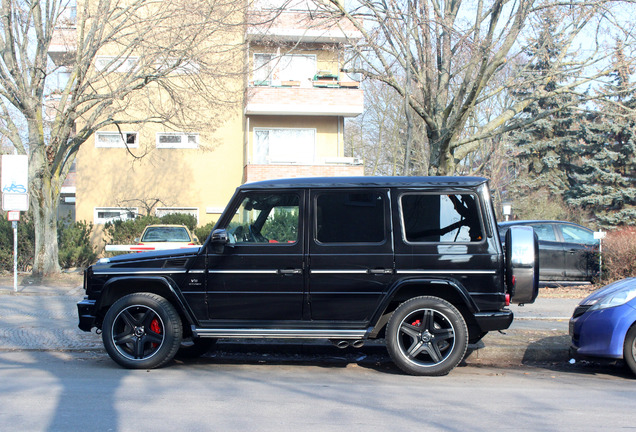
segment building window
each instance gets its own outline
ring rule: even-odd
[[[163,207],[164,208],[155,208],[155,216],[160,218],[167,215],[172,214],[186,214],[194,216],[196,219],[198,225],[198,208]]]
[[[132,71],[136,66],[138,62],[138,57],[127,57],[101,56],[97,56],[95,63],[95,67],[98,71],[105,72],[114,72],[123,73]]]
[[[315,143],[316,129],[254,129],[254,146],[253,163],[260,164],[292,163],[305,164],[313,164],[315,159]]]
[[[137,217],[138,213],[138,208],[130,208],[108,207],[103,207],[99,208],[94,208],[94,224],[104,224],[109,222],[113,222],[119,220],[124,221],[131,220]]]
[[[316,55],[303,55],[297,54],[289,55],[261,54],[254,54],[254,82],[258,85],[280,84],[281,81],[299,81],[303,83],[311,81],[316,73]]]
[[[199,134],[169,133],[157,133],[156,140],[156,144],[157,148],[197,148],[199,143]]]
[[[138,147],[138,132],[107,132],[101,131],[96,133],[95,141],[96,147],[103,148],[123,148],[125,147],[134,148]]]

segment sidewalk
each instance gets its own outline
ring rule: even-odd
[[[19,286],[16,294],[12,286],[0,285],[0,350],[43,350],[68,351],[103,350],[101,337],[94,333],[87,333],[78,329],[76,303],[83,298],[82,286],[53,286],[31,285]],[[470,346],[464,362],[470,365],[517,365],[528,363],[567,362],[569,346],[568,325],[569,317],[580,299],[538,298],[534,304],[521,307],[514,305],[510,307],[515,314],[515,320],[510,329],[500,332],[491,332],[480,342]],[[232,358],[249,355],[274,356],[293,356],[292,360],[306,356],[344,357],[353,359],[373,356],[381,360],[387,356],[383,341],[369,341],[359,350],[351,348],[340,350],[327,341],[281,340],[249,340],[223,339],[218,342],[216,358],[226,355]]]

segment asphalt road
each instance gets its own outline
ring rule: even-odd
[[[7,431],[281,431],[398,431],[402,430],[451,431],[573,431],[634,429],[633,403],[636,398],[636,382],[619,369],[585,369],[556,371],[545,368],[458,367],[449,376],[433,378],[405,376],[388,364],[380,366],[321,361],[296,364],[269,362],[227,362],[211,357],[150,371],[120,369],[100,352],[0,351],[0,430]]]

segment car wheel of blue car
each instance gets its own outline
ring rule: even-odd
[[[634,324],[627,333],[624,346],[624,359],[626,363],[633,373],[636,374],[636,324]]]

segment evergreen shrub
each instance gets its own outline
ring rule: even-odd
[[[194,234],[198,239],[201,244],[205,241],[211,232],[214,227],[216,223],[216,222],[213,221],[203,226],[196,228],[193,232]]]
[[[77,222],[71,222],[67,219],[58,223],[58,240],[59,258],[60,266],[64,268],[81,267],[85,267],[95,262],[97,258],[97,253],[93,247],[90,239],[93,228],[92,222],[79,221]]]
[[[30,271],[32,267],[34,259],[35,234],[33,222],[26,214],[22,213],[18,225],[18,263],[17,267],[18,271],[23,272]],[[13,233],[12,222],[8,221],[4,213],[0,218],[0,269],[11,272],[13,271],[13,263],[14,259],[13,252]]]

